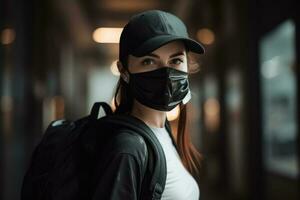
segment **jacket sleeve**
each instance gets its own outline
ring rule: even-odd
[[[137,140],[132,137],[128,138],[116,141],[115,141],[114,145],[116,145],[123,150],[114,151],[108,155],[108,161],[104,169],[101,173],[101,177],[97,181],[97,183],[94,191],[93,200],[138,200],[141,190],[145,164],[144,164],[143,160],[145,156],[143,152],[145,147],[141,145],[137,144]]]

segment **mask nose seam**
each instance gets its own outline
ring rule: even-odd
[[[169,96],[173,97],[171,96],[173,96],[173,91],[174,93],[173,88],[172,80],[169,73],[168,77],[168,81],[167,82],[168,86],[167,89],[168,87],[168,92]]]

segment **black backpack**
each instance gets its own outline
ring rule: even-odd
[[[91,169],[94,163],[88,160],[92,160],[95,147],[92,141],[95,141],[88,135],[95,135],[90,133],[96,123],[98,125],[97,138],[101,134],[107,131],[107,127],[120,127],[129,131],[140,134],[144,139],[147,145],[148,153],[148,172],[144,179],[145,183],[142,191],[149,199],[154,200],[160,199],[165,186],[166,176],[166,165],[163,155],[163,151],[152,131],[146,125],[131,117],[113,114],[110,106],[104,102],[98,102],[93,105],[90,115],[74,121],[62,120],[58,120],[51,122],[33,153],[29,167],[24,177],[21,194],[21,200],[70,200],[87,199],[91,198],[92,194],[89,183]],[[97,119],[101,107],[105,110],[106,116]],[[111,137],[109,133],[102,137]],[[170,127],[167,122],[167,128],[170,132]]]

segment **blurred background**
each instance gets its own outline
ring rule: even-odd
[[[299,7],[296,0],[121,0],[26,0],[0,0],[0,195],[0,199],[7,200],[19,199],[22,180],[32,152],[50,121],[60,118],[65,118],[73,120],[88,114],[94,101],[105,101],[111,104],[113,92],[118,78],[115,62],[118,58],[118,40],[122,28],[133,14],[149,9],[160,9],[173,13],[178,16],[186,23],[190,36],[203,43],[206,48],[206,54],[199,59],[200,71],[190,77],[192,93],[192,125],[191,129],[192,141],[204,156],[200,189],[201,200],[242,200],[279,199],[300,200],[299,167],[300,144],[299,133],[299,48],[300,44]],[[169,114],[169,119],[175,124],[178,113],[175,110]]]

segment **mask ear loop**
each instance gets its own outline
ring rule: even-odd
[[[185,104],[190,101],[191,97],[191,94],[190,89],[182,101],[182,104]]]
[[[127,71],[125,72],[128,72],[128,76],[125,75],[122,77],[124,81],[128,84],[129,84],[131,73],[130,71],[129,73],[128,67],[127,69],[127,66],[123,68]]]
[[[189,87],[188,92],[185,96],[181,102],[183,103],[181,104],[185,104],[184,105],[190,101],[191,97],[191,91]]]

